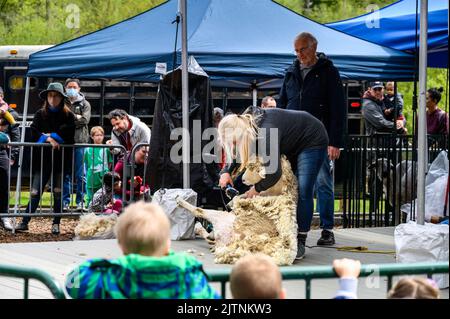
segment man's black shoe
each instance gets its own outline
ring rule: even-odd
[[[333,231],[329,230],[323,230],[319,239],[317,243],[318,246],[328,246],[333,245],[335,244],[335,240]]]
[[[322,234],[317,242],[317,246],[331,246],[335,244],[334,235],[333,231],[324,229],[323,231],[322,229]]]

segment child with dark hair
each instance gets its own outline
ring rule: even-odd
[[[426,102],[427,112],[427,134],[443,134],[448,135],[449,128],[448,115],[443,110],[439,109],[438,104],[440,102],[443,90],[442,86],[441,88],[432,88],[427,91],[427,98]]]
[[[115,172],[106,172],[103,177],[103,187],[96,191],[93,197],[89,207],[89,212],[98,213],[113,214],[111,213],[120,214],[123,205],[122,200],[114,198],[114,193],[121,190],[121,179],[119,174]]]

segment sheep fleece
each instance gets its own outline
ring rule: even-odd
[[[257,197],[250,199],[240,199],[234,202],[233,207],[233,212],[236,217],[233,227],[234,235],[230,244],[220,247],[216,246],[215,257],[215,263],[221,263],[234,264],[239,258],[252,253],[261,252],[271,256],[278,265],[291,265],[295,259],[297,251],[297,240],[296,203],[293,197],[284,195],[280,196]]]

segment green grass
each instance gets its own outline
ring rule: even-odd
[[[51,193],[47,192],[44,192],[41,201],[40,205],[42,205],[42,207],[50,207],[52,196],[51,198]],[[25,208],[28,203],[29,202],[30,192],[26,191],[28,192],[23,191],[20,195],[20,206]],[[16,200],[15,196],[16,196],[15,192],[10,192],[10,199],[9,201],[10,207],[14,207],[15,205]],[[75,201],[73,197],[73,201],[75,204]]]
[[[51,199],[51,194],[48,192],[44,192],[41,202],[42,207],[50,207]],[[20,206],[25,208],[28,203],[30,192],[22,192],[20,200]],[[334,202],[334,212],[343,212],[343,200],[336,199]],[[362,213],[365,204],[365,212],[369,212],[369,206],[370,204],[367,198],[364,203],[363,199],[359,201],[359,209]],[[14,207],[15,203],[15,192],[10,192],[10,207]],[[317,208],[317,202],[314,198],[314,207]],[[380,202],[380,207],[384,207],[384,201]],[[75,194],[72,201],[75,203]],[[355,205],[351,206],[355,208]],[[348,211],[348,206],[347,209]]]

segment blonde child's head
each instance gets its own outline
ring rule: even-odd
[[[116,225],[115,231],[118,242],[124,254],[138,254],[148,256],[163,256],[169,254],[170,244],[170,223],[161,206],[156,204],[139,201],[128,206],[120,216]]]
[[[429,279],[423,278],[401,278],[396,284],[388,293],[388,299],[439,299],[439,291],[435,283]]]
[[[253,255],[248,255],[238,260],[238,261],[233,268],[230,277],[230,287],[233,298],[238,299],[285,299],[285,292],[282,286],[282,277],[278,267],[269,256],[262,254],[255,254]]]
[[[102,127],[98,126],[93,126],[90,131],[90,135],[95,145],[96,144],[101,144],[103,143],[104,135],[104,130]]]

